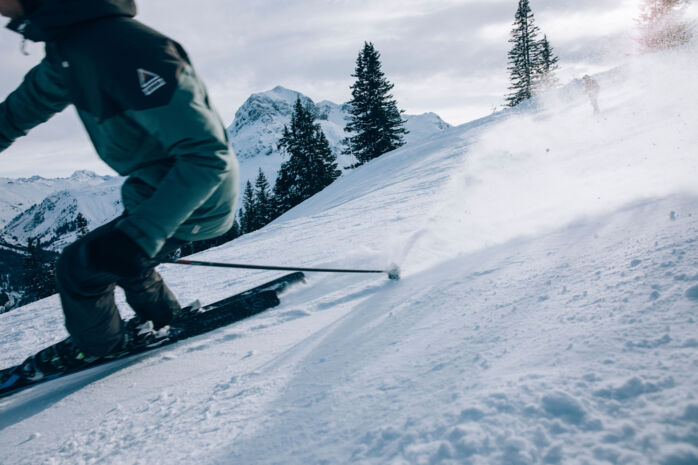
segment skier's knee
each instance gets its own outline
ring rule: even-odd
[[[82,293],[88,289],[95,292],[101,292],[106,289],[105,284],[102,280],[95,280],[95,274],[93,270],[89,270],[84,255],[84,247],[79,243],[73,243],[65,248],[57,261],[55,268],[55,276],[59,292],[65,291]]]

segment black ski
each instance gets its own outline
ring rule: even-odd
[[[280,302],[278,295],[293,284],[304,281],[304,273],[297,272],[289,274],[256,287],[197,309],[187,309],[170,324],[169,330],[150,340],[146,344],[115,356],[95,360],[91,362],[68,367],[61,371],[36,380],[27,379],[22,375],[21,368],[26,362],[0,371],[0,397],[5,397],[36,385],[81,371],[152,350],[229,325],[277,306]]]

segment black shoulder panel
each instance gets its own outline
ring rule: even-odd
[[[58,55],[72,100],[76,107],[91,114],[100,120],[128,110],[140,110],[166,105],[176,90],[179,73],[189,62],[187,55],[179,44],[133,19],[124,17],[114,17],[93,21],[76,27],[68,34],[47,46],[47,54]]]

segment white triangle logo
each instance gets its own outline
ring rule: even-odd
[[[155,73],[139,68],[137,71],[139,81],[142,92],[147,96],[151,95],[153,93],[160,88],[166,84],[165,80]]]

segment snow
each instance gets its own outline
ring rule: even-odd
[[[16,179],[0,178],[0,193],[2,197],[0,204],[0,237],[9,244],[26,247],[29,238],[38,238],[44,248],[59,251],[78,237],[74,224],[80,212],[87,221],[90,230],[118,216],[123,210],[120,198],[120,191],[124,177],[101,176],[89,171],[77,171],[67,178],[44,179],[38,176]]]
[[[114,182],[115,178],[108,176],[101,176],[89,171],[81,170],[73,173],[70,177],[49,179],[36,176],[29,178],[0,178],[0,228],[4,227],[16,216],[20,214],[32,205],[40,203],[48,196],[63,191],[70,191],[79,188],[83,189],[87,186],[98,186],[104,183]]]
[[[310,274],[307,284],[289,290],[280,307],[243,322],[155,352],[49,383],[0,401],[0,447],[3,464],[332,464],[553,464],[624,463],[673,465],[698,463],[698,365],[696,315],[698,296],[698,219],[696,74],[698,54],[691,50],[631,59],[627,65],[600,76],[602,114],[596,118],[577,81],[522,108],[499,113],[407,146],[351,171],[323,191],[261,230],[198,255],[197,259],[301,266],[386,267],[393,261],[403,268],[400,282],[369,275]],[[58,298],[54,296],[0,316],[0,367],[16,363],[40,347],[65,337]],[[277,276],[267,272],[239,272],[165,265],[161,271],[181,301],[212,301]]]
[[[68,190],[62,190],[48,196],[40,202],[27,209],[8,223],[2,231],[2,235],[18,245],[26,245],[29,238],[39,238],[44,247],[59,251],[76,239],[78,233],[75,228],[69,232],[64,232],[68,225],[75,222],[78,214],[82,213],[88,224],[89,229],[93,229],[119,216],[123,211],[120,195],[123,178],[112,177],[96,185],[87,184]]]

